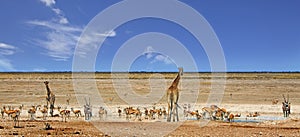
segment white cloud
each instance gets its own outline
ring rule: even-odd
[[[166,64],[172,64],[173,63],[171,59],[167,56],[161,55],[162,54],[155,56],[154,61],[153,59],[152,63],[159,61],[157,62],[164,62]]]
[[[92,32],[87,35],[83,36],[85,37],[80,37],[81,32],[83,31],[83,27],[73,26],[69,24],[64,24],[46,21],[40,21],[34,20],[36,21],[28,21],[27,23],[31,25],[38,26],[49,29],[49,31],[45,33],[46,40],[36,40],[37,44],[43,46],[46,50],[47,48],[47,55],[54,58],[54,60],[61,61],[66,61],[71,57],[72,57],[74,52],[75,46],[76,46],[79,39],[80,39],[81,44],[85,46],[84,47],[80,47],[80,49],[78,53],[83,56],[90,50],[94,50],[97,46],[97,43],[102,40],[104,40],[105,36],[108,37],[112,37],[116,36],[116,32],[114,31],[107,31],[103,33],[96,32]]]
[[[107,37],[114,37],[118,34],[113,30],[109,30],[111,31],[107,31],[100,33],[102,32],[85,32],[85,34],[80,37],[80,41],[79,45],[82,45],[79,47],[77,47],[76,52],[81,57],[86,57],[87,53],[92,52],[97,49],[98,45],[99,47],[99,42],[103,42]]]
[[[74,48],[75,48],[77,39],[75,39],[76,35],[71,33],[65,32],[57,32],[53,31],[49,33],[46,36],[48,40],[46,41],[41,41],[40,43],[45,46],[45,47],[48,51],[48,55],[52,57],[56,60],[61,61],[65,61],[72,56]]]
[[[0,43],[0,55],[10,55],[14,54],[17,50],[18,49],[14,46],[8,44],[2,43]]]
[[[87,54],[91,50],[95,49],[97,47],[97,43],[102,40],[106,37],[116,37],[116,32],[112,30],[104,32],[92,32],[87,35],[80,37],[80,35],[84,28],[76,26],[72,26],[69,21],[64,15],[63,11],[55,6],[56,2],[55,0],[39,0],[43,3],[53,11],[57,15],[50,21],[37,21],[39,20],[28,21],[27,23],[31,25],[43,27],[49,29],[45,34],[46,40],[36,40],[38,45],[42,45],[47,51],[46,55],[53,57],[55,60],[64,61],[68,60],[73,54],[76,45],[79,39],[83,47],[79,47],[78,53],[83,56]]]
[[[147,59],[149,59],[153,57],[153,52],[155,51],[152,46],[148,46],[145,50],[144,55],[145,55]]]
[[[107,31],[103,33],[97,33],[95,34],[103,37],[115,37],[116,36],[116,32],[112,30],[111,31]]]
[[[39,0],[47,6],[50,7],[53,5],[55,5],[56,1],[55,3],[55,0]]]
[[[68,18],[62,17],[61,17],[59,21],[60,24],[68,24],[70,22],[66,19]]]
[[[149,46],[145,49],[144,54],[145,55],[147,59],[153,59],[150,63],[160,62],[164,62],[166,64],[171,64],[173,63],[171,59],[167,56],[160,54],[157,52],[155,50],[152,46]]]
[[[2,58],[0,58],[0,71],[15,71],[15,69],[9,60]]]
[[[43,68],[36,68],[32,70],[35,72],[44,72],[48,70],[44,68]]]
[[[78,27],[64,24],[55,23],[55,22],[44,21],[32,20],[34,21],[29,21],[27,22],[28,24],[40,26],[48,28],[54,30],[58,31],[73,32],[80,32],[84,29],[82,27]]]
[[[55,20],[59,23],[62,24],[68,24],[69,22],[68,20],[64,15],[62,10],[58,8],[55,8],[55,2],[56,4],[55,0],[39,0],[43,3],[53,11],[57,16]]]
[[[56,8],[52,8],[52,12],[53,11],[58,15],[62,14],[62,11],[60,9]]]
[[[65,61],[69,59],[72,55],[80,34],[83,29],[84,28],[78,27],[76,27],[68,25],[64,25],[51,22],[43,21],[29,21],[28,23],[32,25],[44,27],[49,29],[49,31],[45,33],[46,40],[36,40],[37,44],[43,46],[46,50],[47,48],[47,55],[54,58],[54,60],[63,61]]]
[[[0,71],[15,71],[15,70],[11,62],[9,61],[11,60],[6,59],[5,56],[10,55],[12,55],[16,53],[18,48],[14,46],[4,43],[0,43]]]

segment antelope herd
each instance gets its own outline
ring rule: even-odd
[[[98,106],[98,116],[100,120],[104,120],[109,116],[113,119],[124,119],[128,121],[162,120],[165,119],[170,123],[173,115],[173,121],[179,121],[179,114],[182,114],[184,119],[194,119],[198,120],[202,119],[219,120],[224,121],[233,122],[236,117],[241,117],[241,113],[233,113],[229,111],[225,108],[221,108],[216,105],[204,106],[198,109],[190,110],[192,109],[190,104],[185,104],[181,106],[178,102],[179,98],[179,92],[178,85],[183,69],[179,67],[179,71],[177,76],[174,80],[172,84],[167,90],[167,98],[168,102],[167,107],[163,105],[155,106],[135,106],[119,107],[115,110],[108,111],[108,109],[102,106]],[[60,116],[62,120],[66,122],[71,116],[71,111],[76,118],[84,117],[81,112],[85,113],[84,114],[85,120],[90,120],[93,116],[93,107],[90,102],[85,98],[86,103],[83,107],[83,111],[77,108],[77,109],[65,107],[61,110],[62,107],[60,106],[55,107],[55,97],[54,93],[50,90],[48,81],[43,82],[46,86],[47,91],[47,95],[46,99],[47,103],[46,105],[32,105],[27,111],[29,118],[28,120],[37,120],[36,114],[39,112],[42,114],[42,120],[46,120],[49,115],[52,117]],[[14,109],[10,106],[4,106],[0,109],[3,120],[5,118],[4,114],[7,114],[8,118],[13,120],[14,126],[19,125],[19,118],[22,111],[24,105],[20,105],[17,109]],[[289,95],[287,95],[287,100],[283,94],[284,101],[282,103],[282,109],[284,117],[288,117],[291,112],[291,104],[289,101]],[[254,112],[245,115],[245,117],[257,117],[260,115],[258,112]],[[272,105],[276,105],[278,103],[278,99],[272,100]],[[69,106],[70,98],[68,98],[66,106]],[[54,114],[56,108],[58,113]],[[179,107],[182,113],[178,112]],[[50,105],[50,109],[48,109],[49,103]],[[113,98],[109,100],[112,102]]]
[[[103,106],[98,107],[98,113],[94,114],[96,120],[104,120],[109,117],[109,119],[119,120],[134,121],[150,121],[155,120],[162,121],[167,120],[168,115],[166,108],[163,104],[156,106],[155,105],[151,106],[137,106],[133,107],[133,106],[124,107],[118,106],[115,111],[111,108],[106,108]],[[241,113],[233,113],[229,111],[225,108],[222,108],[216,105],[212,105],[208,106],[198,107],[200,109],[192,109],[191,105],[187,104],[183,104],[181,107],[181,112],[179,112],[181,119],[190,120],[199,120],[204,119],[234,122],[234,119],[241,117]],[[29,117],[28,120],[46,120],[46,117],[50,116],[47,105],[41,106],[43,105],[31,105],[27,111]],[[60,116],[62,121],[66,122],[71,117],[77,118],[85,117],[82,114],[83,111],[79,109],[75,109],[72,107],[68,110],[66,106],[63,110],[60,106],[54,108],[55,112],[54,116]],[[17,109],[13,109],[13,107],[9,106],[3,106],[1,109],[2,118],[5,118],[5,115],[14,122],[14,126],[18,126],[19,117],[23,110],[24,105],[20,105]],[[285,118],[290,113],[290,109],[289,111],[290,105],[289,100],[284,97],[283,106],[283,110]],[[244,117],[256,117],[260,116],[260,112],[250,112],[247,114],[243,114]],[[85,110],[87,115],[93,116],[93,111],[89,111]],[[39,116],[36,115],[39,111]],[[86,109],[85,107],[81,109]]]

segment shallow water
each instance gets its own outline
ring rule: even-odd
[[[257,123],[267,121],[274,121],[281,120],[285,120],[286,118],[279,116],[260,116],[256,117],[247,117],[235,118],[233,122],[244,122]]]
[[[259,116],[257,117],[244,117],[234,118],[233,122],[241,122],[258,123],[266,121],[275,121],[279,120],[283,120],[287,119],[281,116]],[[198,120],[195,118],[188,118],[185,120]],[[226,121],[225,119],[224,121]]]

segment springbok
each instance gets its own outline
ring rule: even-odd
[[[2,119],[4,119],[4,110],[1,108],[0,108]]]
[[[63,121],[64,118],[66,123],[66,118],[70,118],[70,110],[63,109],[65,110],[62,110],[61,109],[60,114],[62,118],[62,123]]]
[[[105,116],[106,118],[107,112],[103,107],[102,107],[100,107],[99,110],[98,114],[99,112],[99,117],[102,121]]]
[[[79,110],[74,110],[72,107],[71,110],[75,115],[76,119],[77,118],[80,116],[82,116],[81,111]]]
[[[141,116],[142,114],[139,108],[135,109],[131,107],[128,107],[124,109],[124,111],[126,114],[126,118],[128,121],[131,117],[131,115],[135,115],[135,120],[137,117],[140,122],[141,120]]]
[[[216,111],[209,107],[203,107],[202,109],[203,115],[205,118],[207,113],[208,114],[210,119],[214,119],[213,116],[213,112]]]
[[[119,118],[120,118],[122,114],[121,115],[122,111],[120,107],[118,107],[118,110],[117,110]]]
[[[145,119],[149,119],[150,115],[149,117],[150,113],[149,115],[149,110],[145,107],[144,109]]]
[[[45,104],[43,109],[41,109],[39,108],[41,113],[43,114],[43,120],[47,120],[46,119],[48,112],[48,106],[46,105]]]
[[[278,104],[279,100],[277,99],[273,99],[272,101],[272,105],[274,105]]]
[[[34,105],[27,111],[30,116],[30,120],[35,120],[35,115],[38,107],[40,107],[40,105],[34,106]]]
[[[229,123],[230,122],[233,122],[234,120],[234,116],[235,118],[234,114],[230,114],[228,118]]]
[[[14,113],[20,112],[20,110],[6,110],[6,108],[7,107],[3,106],[3,112],[7,114],[9,118],[10,117],[12,117],[10,116]]]
[[[193,111],[188,111],[187,114],[191,116],[189,117],[194,117],[198,120],[202,117],[200,113],[199,115],[199,111],[197,110]]]
[[[17,123],[19,127],[19,117],[21,112],[21,108],[20,106],[20,110],[6,110],[6,109],[5,105],[3,108],[4,113],[5,113],[10,117],[12,118],[14,123],[14,127],[16,127]]]

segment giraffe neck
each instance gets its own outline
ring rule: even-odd
[[[51,93],[50,89],[48,85],[46,85],[47,93],[50,94]]]
[[[177,87],[180,79],[180,71],[177,76],[174,80],[172,84],[173,87]]]
[[[46,85],[47,93],[48,99],[49,97],[48,102],[50,99],[50,97],[51,91],[48,85]]]

